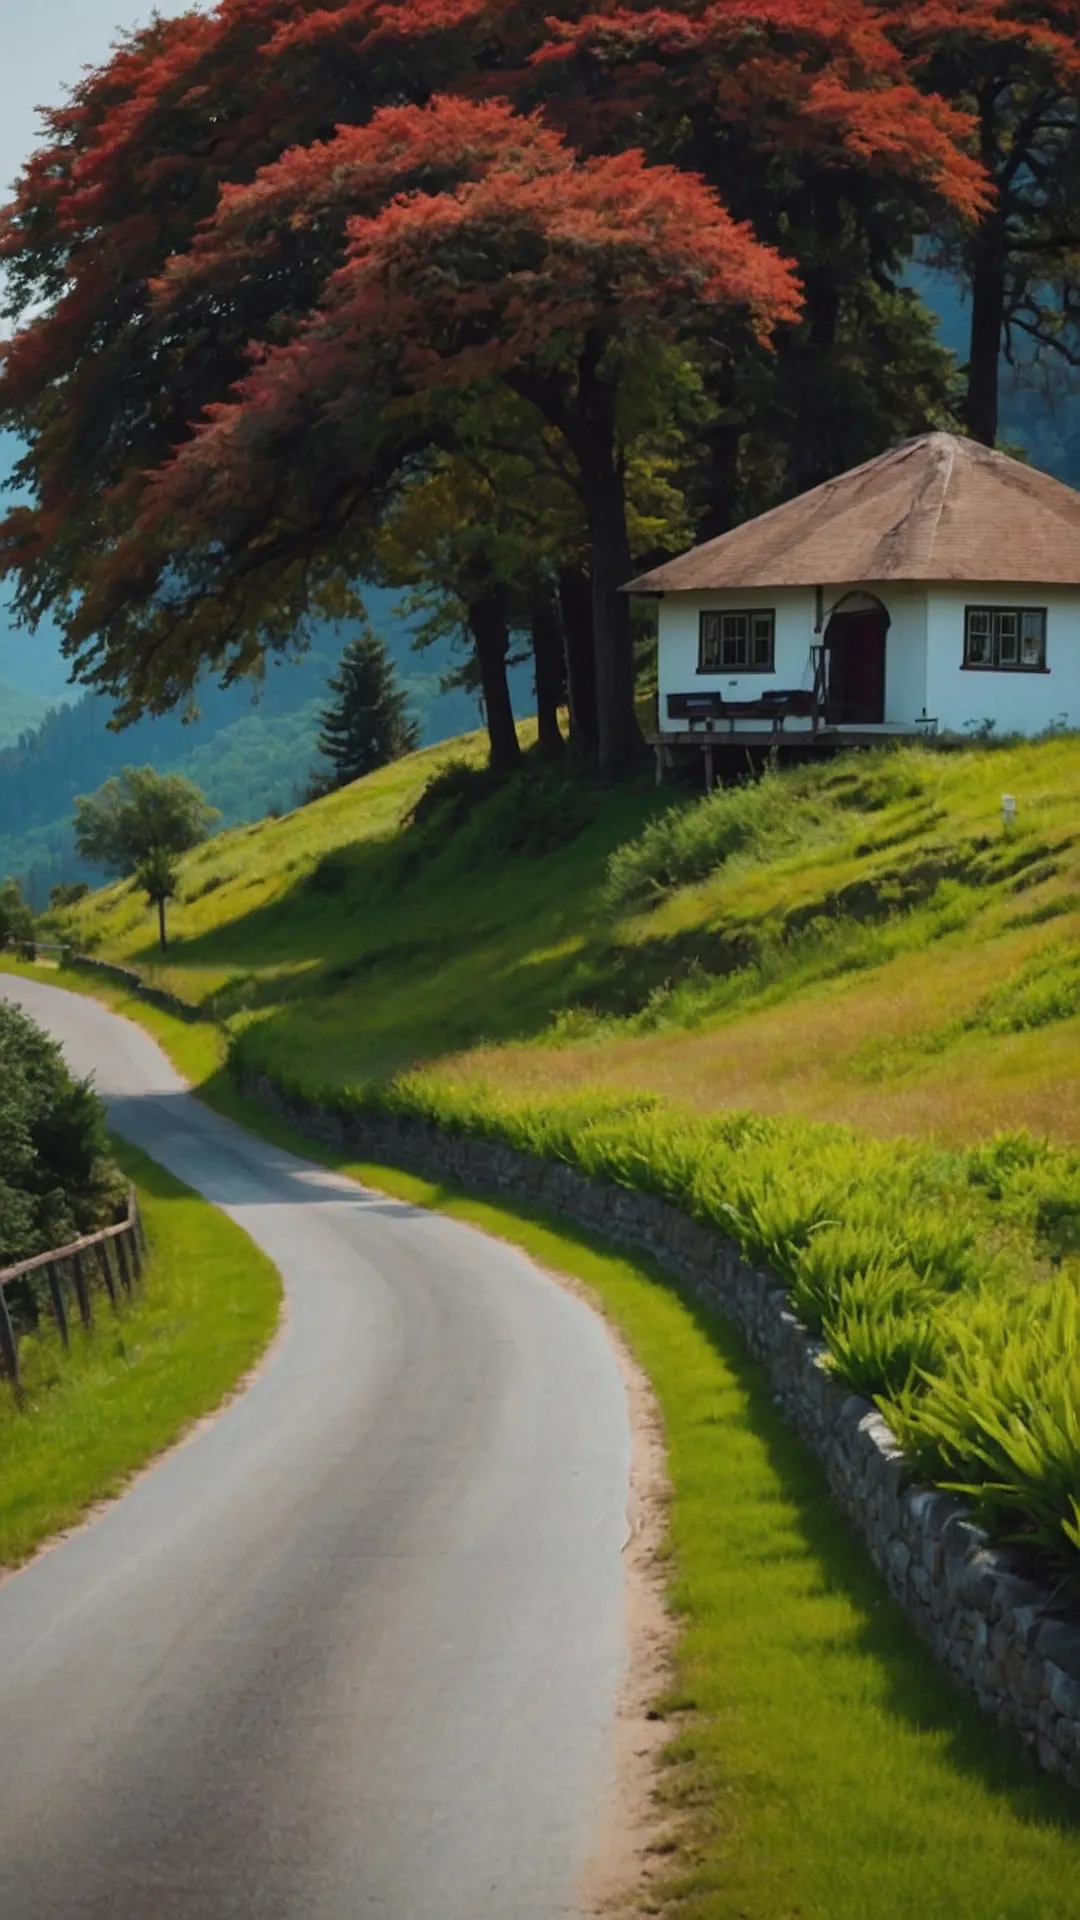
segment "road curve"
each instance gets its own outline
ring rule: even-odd
[[[0,1917],[10,1920],[552,1920],[580,1912],[575,1893],[606,1778],[624,1633],[622,1571],[629,1463],[628,1417],[618,1368],[599,1320],[516,1252],[461,1225],[383,1198],[248,1135],[194,1101],[150,1037],[88,999],[8,977],[0,989],[61,1039],[76,1073],[93,1072],[115,1128],[237,1220],[282,1270],[288,1295],[288,1330],[272,1361],[246,1393],[85,1527],[0,1586]]]

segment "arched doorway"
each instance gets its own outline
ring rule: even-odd
[[[882,725],[885,718],[886,637],[891,621],[887,608],[873,595],[859,591],[846,594],[833,609],[824,634],[825,663],[826,719],[832,725]]]

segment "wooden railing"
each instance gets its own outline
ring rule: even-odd
[[[144,1252],[143,1234],[135,1192],[130,1190],[127,1218],[70,1244],[0,1270],[0,1365],[17,1393],[20,1386],[18,1340],[5,1292],[14,1284],[44,1273],[53,1314],[65,1348],[70,1342],[68,1302],[70,1287],[83,1326],[89,1328],[93,1319],[93,1290],[94,1268],[114,1310],[119,1309],[121,1294],[130,1297],[142,1272]]]

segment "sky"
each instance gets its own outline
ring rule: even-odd
[[[75,82],[86,65],[99,65],[106,59],[117,30],[142,25],[153,12],[153,0],[0,0],[0,26],[3,38],[3,57],[0,63],[0,197],[4,198],[23,161],[39,142],[35,108],[62,102],[65,86]],[[168,14],[184,10],[170,0],[159,0],[157,11]]]

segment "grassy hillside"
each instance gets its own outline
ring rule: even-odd
[[[77,935],[110,956],[137,963],[244,1035],[249,1057],[322,1088],[380,1079],[420,1061],[439,1064],[440,1076],[541,1098],[592,1088],[651,1090],[703,1111],[736,1106],[849,1122],[886,1136],[906,1132],[964,1141],[1023,1125],[1066,1141],[1080,1140],[1080,809],[1080,743],[1068,736],[1033,745],[942,752],[919,748],[849,757],[701,800],[651,790],[587,791],[533,768],[511,789],[490,795],[478,777],[407,817],[433,775],[451,760],[480,765],[480,739],[429,750],[305,810],[220,837],[187,860],[168,967],[157,968],[150,916],[127,885],[96,895],[77,921]],[[1003,791],[1018,798],[1017,827],[1006,833],[999,812]]]

